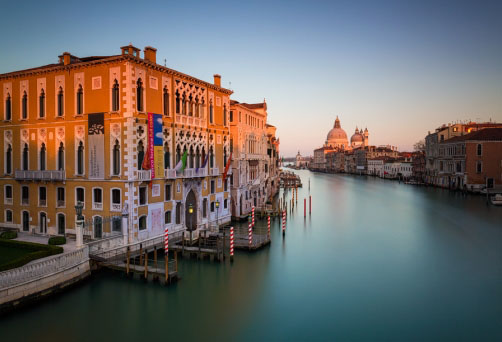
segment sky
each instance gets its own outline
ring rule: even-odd
[[[292,156],[299,152],[309,156],[315,148],[322,146],[338,115],[349,139],[356,127],[369,129],[369,144],[398,146],[402,150],[412,150],[413,144],[442,124],[461,120],[502,121],[502,1],[273,1],[91,1],[0,1],[2,18],[0,22],[0,73],[8,72],[57,62],[57,56],[65,51],[80,56],[120,54],[120,46],[131,43],[141,49],[148,45],[157,48],[157,62],[206,81],[212,82],[214,73],[222,74],[222,85],[233,90],[232,100],[251,103],[267,100],[269,123],[277,126],[281,155]]]

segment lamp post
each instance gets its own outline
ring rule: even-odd
[[[192,230],[193,232],[192,220],[193,208],[192,204],[189,204],[188,213],[189,211],[190,225],[190,244],[192,244]]]
[[[76,247],[78,248],[82,247],[83,243],[83,217],[82,215],[83,203],[79,200],[75,206],[76,214],[77,214],[76,229]]]
[[[220,204],[219,200],[216,200],[215,205],[216,206],[217,218],[216,223],[219,229],[219,206]]]

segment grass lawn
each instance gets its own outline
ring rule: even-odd
[[[32,253],[34,251],[32,251],[22,248],[7,246],[1,246],[0,244],[0,265],[2,265],[7,262],[17,259],[25,255]]]

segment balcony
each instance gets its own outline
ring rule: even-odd
[[[29,198],[22,198],[21,203],[21,205],[29,205]]]
[[[122,207],[120,203],[112,203],[111,210],[112,211],[121,211]]]
[[[165,169],[164,172],[164,178],[167,179],[175,179],[176,177],[176,170],[174,169]]]
[[[102,210],[103,208],[103,204],[98,202],[93,202],[93,210]]]
[[[57,207],[62,208],[60,207],[65,207],[65,201],[63,200],[57,200]]]
[[[220,174],[219,169],[220,168],[212,168],[208,170],[210,171],[209,174],[211,176],[218,176]]]
[[[65,170],[46,170],[40,171],[42,170],[15,170],[15,179],[18,180],[44,181],[65,181]]]
[[[39,199],[39,206],[41,207],[45,207],[47,206],[47,202],[46,199]]]
[[[150,181],[151,179],[151,170],[137,170],[135,174],[135,180],[140,181]]]
[[[177,177],[180,178],[189,178],[206,177],[207,175],[207,169],[203,168],[199,168],[198,170],[193,168],[189,169],[186,169],[182,172],[184,173],[177,173]]]

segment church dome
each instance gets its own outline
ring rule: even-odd
[[[325,145],[327,146],[336,147],[343,147],[343,148],[347,147],[348,143],[346,132],[342,129],[340,125],[340,121],[337,116],[335,121],[334,128],[329,131],[327,136]]]
[[[362,133],[361,134],[362,130],[360,132],[356,126],[355,133],[352,135],[351,140],[351,144],[352,146],[357,145],[361,145],[364,141],[364,137]]]

